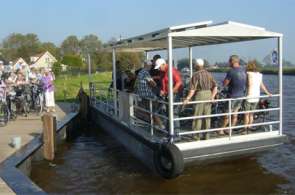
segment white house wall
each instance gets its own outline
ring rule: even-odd
[[[47,53],[46,53],[38,59],[39,60],[35,62],[37,68],[51,68],[53,64],[54,63],[58,61],[51,55]]]

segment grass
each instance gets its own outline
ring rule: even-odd
[[[79,75],[61,75],[57,77],[54,84],[55,84],[55,97],[56,101],[66,101],[70,102],[71,101],[75,101],[81,84],[82,84],[83,89],[88,93],[89,89],[89,79],[87,74],[83,74]],[[100,73],[97,73],[92,75],[91,81],[93,81],[106,82],[111,81],[111,72],[104,72]]]

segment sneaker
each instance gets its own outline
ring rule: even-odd
[[[194,140],[199,141],[201,140],[199,135],[194,135],[193,138]]]

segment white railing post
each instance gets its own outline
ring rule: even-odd
[[[129,94],[129,99],[128,97],[129,101],[129,125],[134,125],[134,102],[135,104],[134,99],[136,98],[133,94]]]
[[[113,95],[114,101],[113,99],[114,105],[114,116],[117,117],[117,88],[116,83],[117,79],[116,70],[116,52],[114,47],[113,46],[112,53],[112,63],[113,79]]]
[[[153,113],[152,102],[153,101],[149,100],[149,106],[150,110],[149,108],[150,112],[150,118],[151,122],[150,120],[150,125],[151,135],[155,134],[154,133],[154,126]]]
[[[169,128],[170,142],[173,142],[174,136],[174,114],[173,97],[173,76],[172,69],[173,65],[172,46],[172,38],[168,33],[168,61],[169,59],[168,68],[168,97],[169,105],[168,103],[169,111]]]
[[[283,134],[282,130],[283,132],[283,38],[282,36],[278,38],[278,52],[279,72],[279,95],[280,93],[279,100],[279,105],[280,109],[279,114],[279,122],[280,120],[279,129],[279,134],[281,135]]]
[[[229,139],[231,139],[232,133],[232,103],[230,98],[228,103],[229,107]]]
[[[149,54],[148,51],[145,51],[145,59],[147,62],[149,58]]]
[[[189,62],[190,74],[190,78],[192,78],[193,72],[192,58],[192,47],[189,47]]]

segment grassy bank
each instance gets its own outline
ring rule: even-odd
[[[61,75],[56,78],[55,85],[55,95],[56,101],[73,101],[75,100],[81,84],[87,93],[89,89],[88,82],[89,84],[89,79],[87,74],[81,74],[80,76],[78,75],[72,76],[74,75]],[[101,73],[97,73],[92,75],[92,81],[98,81],[102,82],[111,81],[111,72],[103,72]],[[295,68],[293,67],[284,67],[283,71],[285,75],[295,75]],[[278,72],[279,71],[273,68],[264,68],[260,71],[265,74],[277,74]],[[228,68],[218,68],[216,69],[212,69],[209,71],[214,72],[226,72],[230,69]]]
[[[88,87],[89,79],[87,74],[83,74],[81,75],[74,75],[76,76],[70,75],[61,75],[56,78],[55,83],[55,95],[56,101],[74,101],[80,88],[81,83],[86,92],[88,92],[89,86]],[[111,79],[111,73],[109,72],[104,72],[102,73],[97,73],[92,75],[92,80],[95,81],[101,81],[103,82],[112,80]]]

